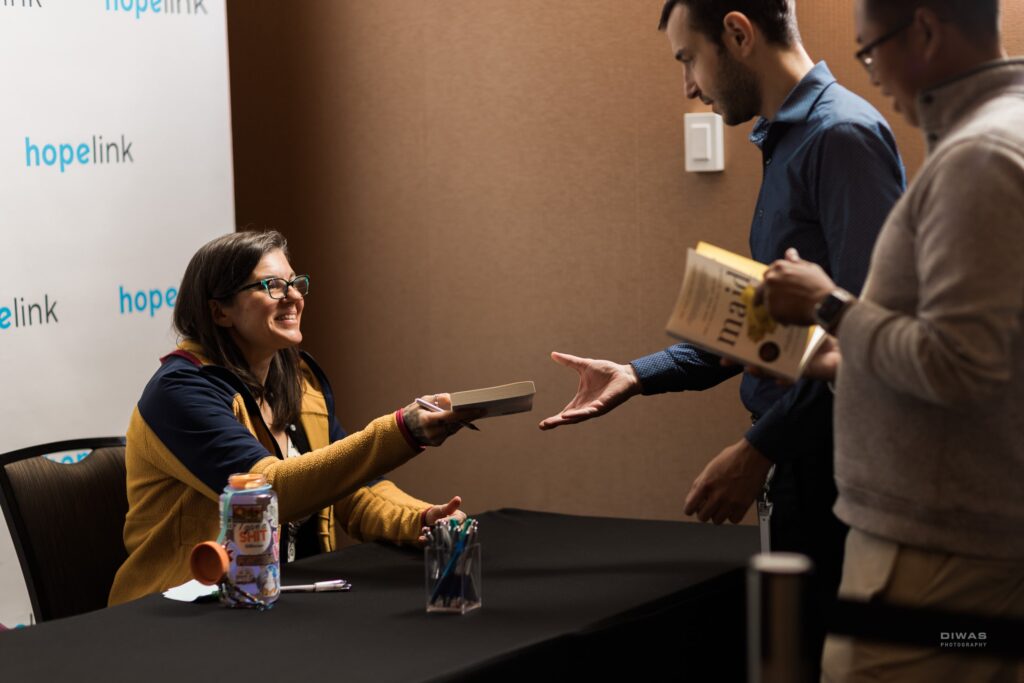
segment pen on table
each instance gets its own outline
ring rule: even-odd
[[[445,412],[445,410],[436,404],[429,402],[421,398],[416,398],[415,402],[421,406],[433,412]],[[460,420],[459,424],[474,431],[480,431],[480,429],[473,424],[465,421]]]
[[[312,584],[285,586],[281,586],[281,592],[318,592],[349,591],[352,584],[342,578],[337,580],[333,580],[318,582]]]

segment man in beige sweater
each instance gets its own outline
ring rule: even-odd
[[[982,614],[1024,617],[1024,60],[1006,59],[998,34],[998,0],[857,0],[858,56],[899,112],[927,135],[929,157],[904,198],[895,206],[876,244],[864,292],[860,300],[837,288],[818,266],[801,260],[793,250],[766,273],[764,293],[772,315],[785,322],[823,324],[835,337],[816,359],[813,376],[835,380],[835,473],[839,494],[835,514],[850,526],[840,596]],[[944,634],[936,624],[933,648],[910,648],[830,637],[823,660],[824,681],[1015,681],[1015,663],[955,655],[958,648],[977,647],[986,634]]]

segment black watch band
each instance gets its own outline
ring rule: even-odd
[[[855,297],[844,290],[836,288],[815,306],[814,313],[815,321],[830,334],[834,333],[842,316],[850,305],[855,301]]]

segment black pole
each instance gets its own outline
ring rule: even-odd
[[[747,607],[748,633],[748,683],[812,683],[812,665],[805,624],[809,592],[808,583],[814,565],[807,556],[793,553],[762,553],[752,557],[748,570]]]

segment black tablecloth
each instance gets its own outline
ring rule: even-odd
[[[363,544],[285,566],[282,578],[287,585],[344,577],[355,585],[350,593],[285,594],[270,611],[230,610],[215,604],[185,604],[154,595],[113,608],[0,634],[0,678],[6,681],[95,679],[144,681],[237,680],[268,681],[338,679],[349,681],[496,680],[524,676],[531,680],[568,680],[590,675],[627,674],[629,680],[744,680],[743,565],[757,549],[756,528],[568,516],[515,510],[501,510],[480,515],[483,608],[464,616],[425,613],[423,551],[380,544]]]

